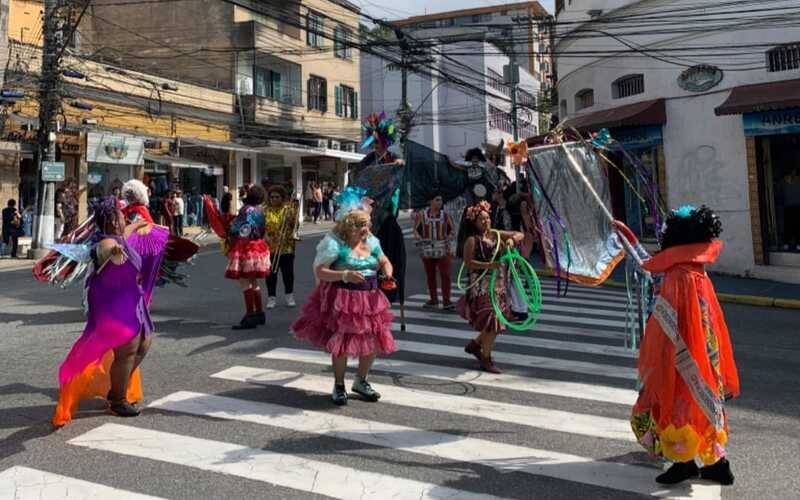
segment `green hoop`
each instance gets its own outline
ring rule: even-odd
[[[515,331],[527,331],[537,322],[541,307],[541,284],[534,269],[527,260],[521,256],[516,248],[510,248],[499,260],[506,263],[515,288],[519,294],[523,297],[527,307],[528,318],[522,322],[518,323],[511,322],[506,319],[496,300],[495,287],[498,271],[497,269],[493,270],[490,279],[489,288],[490,298],[495,315],[503,325]],[[521,267],[529,286],[528,290],[524,287],[517,269],[517,263],[521,263]]]

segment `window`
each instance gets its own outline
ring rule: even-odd
[[[489,104],[489,128],[499,130],[511,134],[513,131],[511,116],[511,114]]]
[[[527,91],[522,89],[518,89],[518,102],[520,106],[525,107],[531,109],[536,109],[536,100],[535,96]]]
[[[280,73],[267,68],[257,67],[255,69],[256,91],[256,95],[276,100],[281,100],[283,95],[281,82],[282,78]]]
[[[505,82],[503,76],[496,71],[492,69],[487,69],[487,83],[489,87],[500,92],[501,93],[506,96],[510,96],[510,90],[509,86]]]
[[[618,99],[644,93],[644,78],[642,74],[635,75],[628,75],[618,79],[612,85],[612,96],[614,99]]]
[[[315,47],[323,47],[324,24],[324,20],[322,16],[309,10],[307,15],[306,28],[306,37],[307,45]]]
[[[334,53],[337,58],[351,58],[351,31],[341,26],[337,26],[334,32]]]
[[[335,88],[336,112],[336,116],[354,119],[358,119],[358,93],[351,87],[340,85]]]
[[[308,103],[308,110],[315,110],[323,112],[327,112],[327,80],[323,78],[311,75],[308,81],[307,97]]]
[[[800,43],[794,43],[773,48],[767,52],[768,72],[777,72],[795,70],[800,69]]]
[[[559,106],[559,110],[560,116],[559,114],[559,119],[562,120],[567,116],[567,101],[565,100],[561,100]]]
[[[253,65],[254,83],[254,92],[257,96],[297,106],[302,106],[302,73],[300,65],[266,54],[257,54]]]
[[[575,110],[581,110],[590,107],[594,105],[594,93],[593,89],[584,89],[575,94]]]
[[[440,21],[440,25],[443,27],[451,27],[455,25],[455,19],[453,18],[448,18]]]

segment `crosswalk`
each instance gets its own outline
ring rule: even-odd
[[[327,400],[332,384],[329,355],[292,342],[241,359],[241,363],[200,374],[226,390],[213,394],[182,387],[150,403],[145,413],[181,417],[180,425],[168,425],[155,417],[148,426],[113,419],[68,440],[68,444],[85,452],[162,464],[166,474],[172,466],[204,475],[232,477],[263,484],[263,498],[307,498],[321,496],[345,499],[644,498],[720,499],[720,487],[700,480],[673,487],[658,486],[653,479],[660,469],[641,454],[626,417],[635,398],[635,353],[624,347],[624,294],[613,290],[591,290],[573,285],[569,303],[555,296],[555,283],[543,282],[544,312],[532,332],[503,334],[498,337],[494,357],[504,374],[479,372],[476,361],[462,351],[465,342],[475,334],[454,312],[424,310],[425,295],[410,295],[405,307],[406,329],[401,332],[399,314],[392,326],[400,352],[376,361],[370,381],[384,397],[377,405],[355,400],[345,408],[336,408]],[[155,497],[24,467],[16,467],[0,472],[0,498],[119,498],[142,499]],[[233,431],[210,433],[204,424],[212,419],[218,427],[235,426]],[[277,431],[293,438],[266,442],[261,434]],[[221,498],[226,491],[206,491],[197,498]],[[317,445],[333,449],[326,453],[313,452]]]

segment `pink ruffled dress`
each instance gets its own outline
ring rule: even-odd
[[[354,284],[322,282],[314,289],[303,308],[300,316],[290,327],[296,339],[307,341],[337,357],[344,355],[353,358],[375,354],[388,354],[398,350],[391,332],[392,315],[389,302],[378,286],[377,273],[382,252],[379,241],[374,237],[369,238],[368,243],[372,249],[368,257],[353,256],[350,248],[336,236],[329,234],[318,245],[314,269],[321,265],[329,265],[332,269],[358,271],[366,277],[366,283]]]

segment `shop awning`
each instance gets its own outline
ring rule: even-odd
[[[581,131],[592,130],[592,131],[604,128],[633,127],[651,125],[662,125],[666,123],[665,99],[655,99],[617,107],[578,116],[567,121],[566,126],[575,128]]]
[[[324,148],[318,148],[296,144],[271,141],[268,146],[257,148],[259,152],[274,154],[283,154],[305,156],[305,157],[314,156],[340,159],[350,163],[356,163],[361,161],[365,156],[364,154],[339,150]]]
[[[795,108],[800,108],[800,79],[773,82],[742,86],[734,88],[725,102],[715,109],[715,114],[719,116],[781,110]]]
[[[236,143],[232,142],[222,142],[203,140],[192,138],[187,138],[181,137],[180,140],[181,148],[190,147],[203,147],[209,149],[215,149],[229,151],[252,153],[256,153],[257,149]]]
[[[212,167],[207,164],[187,159],[149,153],[143,155],[145,160],[170,167],[179,168],[185,168],[208,169]]]

